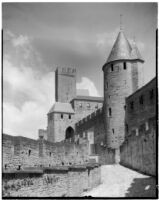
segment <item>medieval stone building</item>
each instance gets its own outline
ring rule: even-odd
[[[80,136],[88,139],[92,136],[92,141],[88,141],[91,145],[90,149],[92,149],[90,153],[94,153],[99,154],[96,150],[96,145],[102,143],[108,148],[115,149],[117,158],[115,159],[119,160],[119,149],[124,140],[125,134],[125,113],[126,107],[125,102],[125,98],[143,86],[143,63],[144,61],[135,43],[130,44],[125,35],[123,30],[120,31],[108,58],[102,69],[104,74],[104,98],[98,97],[76,96],[76,69],[66,68],[57,68],[55,74],[55,81],[56,101],[48,114],[48,124],[47,131],[44,131],[44,137],[53,142],[58,142],[70,138],[74,139]],[[88,119],[85,124],[79,122],[93,113],[97,117],[94,120],[93,125]],[[101,112],[98,111],[100,108]]]
[[[135,43],[130,44],[125,35],[121,29],[106,62],[103,66],[104,80],[104,97],[76,96],[76,69],[57,67],[55,74],[55,97],[56,101],[52,106],[47,114],[47,130],[40,129],[38,141],[19,136],[12,137],[3,133],[3,174],[5,183],[14,185],[19,180],[14,177],[24,176],[32,185],[34,197],[38,194],[42,196],[75,196],[82,193],[82,191],[89,189],[100,183],[100,164],[113,164],[119,162],[126,166],[154,176],[156,175],[156,83],[156,77],[144,86],[143,83],[143,60]],[[24,182],[25,181],[21,181],[22,187],[17,190],[3,188],[5,196],[8,196],[8,190],[14,197],[20,194],[23,196],[30,196],[30,191]],[[33,173],[38,176],[34,179],[30,173]],[[56,179],[56,183],[52,185],[52,179]],[[23,173],[17,173],[22,170]]]

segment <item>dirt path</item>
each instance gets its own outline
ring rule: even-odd
[[[102,184],[88,192],[85,192],[82,196],[103,197],[155,197],[156,188],[155,183],[155,178],[141,174],[137,172],[127,168],[120,165],[106,165],[101,167]]]

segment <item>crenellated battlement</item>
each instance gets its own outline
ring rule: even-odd
[[[84,124],[85,123],[89,122],[89,121],[99,117],[99,114],[100,116],[103,112],[103,108],[99,108],[99,109],[93,112],[89,115],[76,123],[76,127],[80,127],[79,126]]]
[[[76,76],[76,68],[66,67],[57,67],[56,72],[58,74],[65,75]]]

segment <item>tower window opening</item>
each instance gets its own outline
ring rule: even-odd
[[[150,100],[152,100],[154,96],[154,90],[153,89],[149,91],[151,92],[149,93],[150,95]]]
[[[130,102],[130,107],[132,111],[134,108],[134,102],[132,102],[134,101]]]
[[[123,69],[126,70],[127,68],[126,62],[124,62],[123,65]]]
[[[82,108],[82,103],[81,104],[80,102],[79,107]]]
[[[61,119],[63,119],[63,114],[61,114]]]
[[[87,103],[87,108],[90,108],[90,103]]]
[[[111,71],[114,71],[114,67],[112,63],[111,66]]]
[[[71,119],[71,115],[69,115],[69,119]]]
[[[142,106],[144,103],[144,99],[142,94],[139,99],[139,102]]]
[[[29,149],[28,154],[30,157],[31,153],[31,150]]]
[[[21,170],[21,165],[18,165],[18,166],[17,170]]]
[[[128,134],[129,129],[128,124],[126,124],[126,131]]]
[[[110,107],[109,110],[109,116],[112,116],[112,111]]]
[[[126,105],[124,105],[124,110],[126,110]]]
[[[51,151],[49,154],[51,158]]]
[[[114,129],[112,129],[112,133],[114,134]]]
[[[98,109],[98,103],[95,107],[95,109]]]
[[[7,164],[5,164],[5,171],[7,168]]]

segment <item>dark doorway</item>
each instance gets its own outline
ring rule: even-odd
[[[65,139],[73,138],[74,136],[74,129],[72,127],[68,127],[66,130],[66,134]]]

